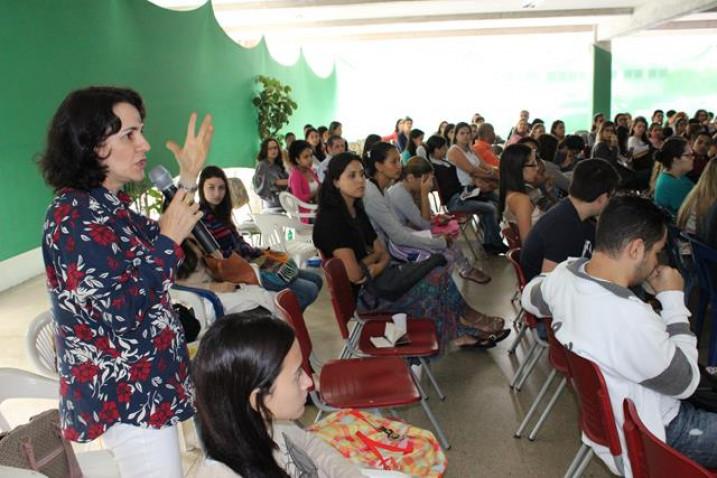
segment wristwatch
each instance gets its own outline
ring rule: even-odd
[[[190,187],[187,186],[179,182],[178,187],[184,190],[189,193],[194,193],[198,190],[198,186],[195,184],[194,184]]]

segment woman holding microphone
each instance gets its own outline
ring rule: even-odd
[[[168,291],[175,279],[177,266],[184,256],[179,245],[202,216],[197,204],[191,203],[197,175],[205,162],[214,129],[208,114],[195,134],[196,113],[190,116],[184,147],[170,141],[166,143],[180,165],[179,190],[158,222],[131,211],[129,197],[121,190],[126,184],[143,180],[150,146],[143,134],[144,105],[140,96],[132,90],[112,87],[91,87],[70,93],[53,116],[40,166],[46,182],[56,193],[45,218],[42,246],[52,310],[57,331],[56,341],[60,382],[60,404],[61,426],[65,439],[84,443],[102,436],[106,447],[112,450],[123,477],[182,477],[182,469],[175,424],[193,416],[193,388],[188,375],[188,358],[183,329],[171,306]]]

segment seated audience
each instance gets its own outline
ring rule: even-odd
[[[298,140],[293,142],[289,150],[289,160],[293,166],[288,179],[289,191],[300,200],[307,203],[315,203],[320,184],[313,166],[314,162],[312,158],[312,147],[307,141]],[[308,222],[305,218],[301,221]]]
[[[336,136],[341,137],[343,136],[342,123],[338,121],[334,120],[329,124],[328,131],[328,139],[332,136]]]
[[[678,211],[676,223],[679,228],[689,233],[697,236],[702,241],[707,242],[708,234],[708,227],[711,213],[717,203],[717,160],[711,159],[707,164],[697,183],[688,194],[682,204]]]
[[[536,123],[538,122],[534,123],[530,131],[530,132],[529,136],[537,141],[540,137],[541,136],[545,134],[545,127],[544,123]]]
[[[411,129],[409,136],[409,140],[405,149],[401,153],[401,162],[404,164],[411,158],[418,155],[416,150],[423,145],[424,133],[421,129]]]
[[[201,210],[204,214],[202,220],[219,244],[224,258],[235,252],[245,259],[259,266],[262,287],[270,291],[278,291],[288,288],[295,293],[303,310],[316,300],[323,282],[318,274],[298,268],[292,261],[285,261],[280,257],[249,245],[237,231],[231,216],[232,208],[231,197],[228,193],[228,182],[223,170],[215,166],[208,166],[201,172],[198,186]],[[305,143],[299,139],[292,144]]]
[[[474,310],[466,304],[445,267],[436,267],[395,300],[388,300],[377,295],[371,283],[389,267],[390,257],[382,241],[375,232],[365,211],[362,199],[366,188],[377,185],[365,179],[363,166],[359,157],[351,153],[344,153],[334,158],[330,165],[320,193],[319,209],[313,235],[314,243],[326,258],[337,257],[343,262],[349,279],[354,285],[357,306],[360,311],[375,310],[406,313],[411,316],[429,318],[435,321],[442,352],[452,340],[458,346],[491,347],[508,336],[509,330],[503,329],[504,320],[496,317],[489,317]],[[388,145],[392,153],[389,168],[400,168],[399,155],[395,148]],[[383,147],[384,143],[378,143],[371,152]]]
[[[201,478],[263,477],[363,477],[359,467],[346,459],[336,450],[316,436],[299,428],[294,422],[302,417],[312,380],[302,367],[302,354],[292,328],[284,322],[259,311],[252,311],[227,316],[215,322],[202,339],[196,356],[192,363],[191,375],[196,387],[195,405],[197,409],[199,423],[198,430],[206,456],[195,475]]]
[[[559,142],[565,139],[566,133],[565,127],[565,123],[561,120],[556,120],[552,123],[550,131],[550,135],[554,136]],[[543,158],[548,160],[550,158]]]
[[[529,188],[529,194],[533,202],[539,205],[542,210],[546,211],[556,203],[561,191],[567,193],[570,184],[570,180],[567,174],[562,172],[558,166],[551,162],[542,160],[539,141],[531,137],[526,137],[519,140],[517,144],[523,144],[528,146],[535,153],[538,164],[538,173],[532,182],[528,184]],[[541,138],[553,138],[549,135],[542,135]]]
[[[208,290],[216,294],[223,306],[225,314],[241,312],[261,307],[272,313],[275,313],[274,296],[275,294],[252,282],[248,283],[240,283],[222,280],[213,276],[211,271],[205,262],[203,251],[192,237],[182,242],[181,246],[185,256],[177,271],[177,284]],[[246,262],[248,268],[252,267]]]
[[[363,145],[363,149],[361,157],[363,162],[365,163],[368,157],[368,153],[373,146],[375,144],[382,141],[381,137],[376,134],[369,134],[364,141]]]
[[[521,118],[514,127],[510,136],[505,145],[508,146],[515,143],[522,138],[529,135],[530,125],[527,119],[521,117]]]
[[[426,231],[429,235],[433,226],[431,209],[428,195],[432,191],[434,182],[433,169],[430,163],[420,157],[414,157],[409,160],[402,172],[400,180],[389,187],[386,193],[391,209],[402,226],[418,231]],[[458,266],[459,275],[464,279],[483,284],[490,281],[490,276],[470,264],[463,254],[458,244],[454,242],[451,236],[444,236],[448,249],[438,250]],[[416,198],[421,206],[417,207]]]
[[[252,181],[254,190],[258,196],[262,198],[265,208],[281,208],[279,200],[279,193],[287,189],[288,185],[288,174],[285,169],[281,155],[281,151],[278,142],[272,138],[268,138],[261,142],[260,150],[257,157],[257,163]]]
[[[522,245],[520,261],[527,281],[542,272],[546,273],[551,271],[561,262],[570,257],[591,257],[595,241],[595,218],[601,213],[615,189],[619,179],[613,167],[602,159],[588,159],[580,162],[573,173],[568,196],[543,215],[531,229]]]
[[[490,252],[500,253],[505,251],[501,249],[500,243],[496,243],[495,238],[499,238],[499,228],[497,211],[496,207],[497,199],[496,191],[498,187],[499,176],[498,169],[488,165],[480,160],[471,148],[470,125],[462,122],[457,124],[455,131],[454,143],[448,150],[446,159],[456,167],[455,171],[464,192],[469,195],[464,198],[459,196],[452,205],[448,205],[449,209],[464,212],[472,212],[480,215],[480,221],[485,233],[486,249]]]
[[[323,180],[329,163],[332,157],[346,151],[346,142],[341,136],[331,135],[326,142],[326,148],[327,154],[324,160],[320,164],[317,169],[317,176],[320,184]]]
[[[657,178],[655,185],[654,199],[656,203],[669,211],[675,217],[685,198],[695,184],[686,176],[692,169],[694,156],[687,141],[680,137],[671,137],[666,141],[661,149],[655,153],[655,159],[662,165],[662,169]]]
[[[560,171],[566,173],[571,171],[582,157],[583,152],[585,148],[585,142],[581,136],[575,135],[567,135],[563,141],[559,143],[555,158],[555,163],[560,167]]]
[[[452,146],[454,142],[455,136],[455,124],[451,123],[449,123],[444,129],[444,134],[442,135],[445,140],[448,147]]]
[[[654,150],[660,150],[664,142],[664,129],[660,123],[651,123],[649,130],[649,139],[650,143]]]
[[[323,142],[320,133],[312,127],[306,130],[305,135],[305,142],[310,146],[311,150],[312,163],[315,169],[325,158],[324,144]]]
[[[717,468],[717,414],[697,408],[685,400],[693,394],[700,382],[696,336],[690,331],[689,312],[684,303],[682,278],[677,270],[658,264],[658,255],[667,241],[667,217],[649,200],[631,196],[618,196],[611,199],[600,216],[597,227],[595,249],[591,259],[570,259],[558,265],[550,274],[537,276],[523,289],[522,306],[533,315],[552,318],[556,339],[577,354],[595,363],[601,370],[608,390],[618,434],[622,435],[624,398],[632,399],[645,426],[656,436],[681,453],[709,468]],[[631,476],[630,463],[624,446],[622,459],[624,470],[618,470],[609,450],[588,440],[587,443],[614,473]],[[644,283],[651,285],[662,308],[658,315],[649,304],[642,301],[628,288]]]
[[[708,132],[701,126],[696,132],[691,135],[690,146],[694,155],[693,168],[686,176],[695,183],[699,180],[700,176],[705,168],[709,159],[708,152],[712,142],[712,139]]]
[[[476,140],[473,145],[473,150],[478,158],[483,162],[494,168],[499,168],[499,159],[492,150],[493,145],[496,139],[494,128],[492,124],[483,122],[478,127]]]
[[[503,153],[500,165],[500,190],[498,211],[507,223],[511,223],[517,226],[521,242],[525,240],[531,228],[537,221],[543,213],[531,200],[526,184],[535,182],[538,172],[539,165],[535,152],[528,146],[524,144],[515,144],[507,147]]]
[[[603,113],[596,113],[593,118],[591,129],[588,135],[587,146],[588,150],[592,150],[597,141],[598,134],[598,130],[602,124],[605,120],[605,117]]]
[[[651,117],[651,121],[653,124],[656,123],[662,126],[664,122],[664,111],[660,109],[655,109]]]
[[[537,140],[538,148],[539,153],[542,160],[549,163],[554,164],[559,142],[558,138],[550,134],[545,134],[540,136]]]

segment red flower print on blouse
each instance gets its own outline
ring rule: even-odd
[[[104,336],[100,336],[95,341],[95,347],[99,350],[105,354],[109,355],[114,358],[118,357],[121,355],[119,351],[111,347],[108,338]]]
[[[46,272],[48,287],[53,289],[57,287],[58,284],[57,277],[55,269],[53,265],[48,265],[46,268]]]
[[[62,204],[55,208],[54,215],[54,220],[57,226],[65,218],[69,215],[73,208],[70,204],[64,203],[66,204]]]
[[[90,236],[93,240],[93,241],[102,246],[107,246],[111,244],[116,241],[116,236],[113,230],[106,226],[98,224],[91,224],[89,232]]]
[[[113,401],[109,401],[104,403],[103,404],[102,409],[99,414],[100,420],[105,423],[110,423],[116,421],[119,417],[119,413],[117,409],[116,403]]]
[[[165,327],[158,336],[153,339],[154,344],[157,349],[161,351],[168,349],[171,345],[173,340],[174,340],[175,334],[169,327]]]
[[[114,270],[118,269],[120,265],[119,261],[115,259],[115,258],[111,256],[107,258],[107,263],[108,267],[112,270]]]
[[[155,412],[150,415],[149,422],[150,426],[158,428],[167,423],[172,416],[171,406],[169,402],[162,402],[155,410]]]
[[[77,289],[77,287],[84,277],[84,272],[78,270],[77,263],[70,263],[67,267],[67,273],[66,286],[68,289],[73,291]]]
[[[130,401],[132,393],[131,386],[127,383],[123,382],[118,384],[117,389],[117,396],[118,400],[122,403],[126,403]]]
[[[74,427],[68,427],[63,430],[63,436],[66,440],[71,441],[76,441],[79,437],[79,435],[77,431]]]
[[[91,423],[88,428],[87,435],[88,439],[92,440],[98,437],[104,432],[104,428],[102,424],[96,423]]]
[[[130,379],[133,381],[144,381],[148,379],[151,369],[151,363],[147,359],[143,358],[138,361],[131,366],[130,371]]]
[[[79,365],[72,367],[71,372],[73,376],[78,382],[83,383],[91,381],[95,377],[99,371],[99,367],[89,362],[86,362]]]
[[[81,340],[88,341],[92,340],[93,335],[90,327],[85,324],[78,324],[73,327],[75,335]]]

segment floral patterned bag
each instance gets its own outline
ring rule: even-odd
[[[442,477],[446,470],[447,459],[437,440],[431,432],[398,421],[376,416],[356,409],[345,409],[331,414],[322,420],[308,427],[307,431],[314,433],[356,464],[369,468],[399,471],[414,477]]]

